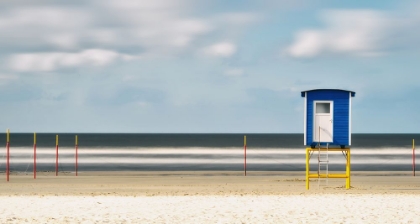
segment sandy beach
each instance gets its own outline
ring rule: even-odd
[[[408,172],[353,172],[352,176],[351,189],[345,190],[345,179],[328,179],[328,185],[323,181],[319,187],[316,179],[311,180],[310,190],[305,190],[304,172],[248,172],[246,177],[242,172],[223,172],[219,171],[193,172],[167,172],[83,172],[76,176],[69,172],[56,174],[51,172],[39,172],[35,181],[32,173],[12,173],[8,183],[4,173],[0,175],[0,199],[1,223],[18,223],[27,222],[52,223],[239,223],[417,223],[420,218],[420,190],[419,177],[414,177]]]

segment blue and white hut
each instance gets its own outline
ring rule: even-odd
[[[301,91],[301,96],[305,98],[304,111],[304,145],[314,147],[319,144],[322,145],[334,145],[343,148],[351,145],[351,98],[355,96],[355,92],[346,90],[334,89],[314,89],[314,90]]]

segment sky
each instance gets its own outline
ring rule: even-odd
[[[420,4],[416,1],[317,1],[301,0],[221,1],[158,0],[150,1],[95,0],[55,1],[51,0],[31,1],[0,1],[0,127],[5,131],[8,127],[12,132],[131,133],[303,133],[304,99],[300,96],[301,91],[321,88],[344,89],[357,92],[352,100],[352,133],[420,133]]]

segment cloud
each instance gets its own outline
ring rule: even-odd
[[[49,6],[36,6],[32,7],[15,7],[5,11],[0,16],[0,28],[2,31],[2,36],[0,39],[0,44],[17,48],[23,47],[29,50],[45,47],[72,48],[77,47],[82,38],[83,33],[92,25],[93,19],[89,13],[84,10],[69,7],[69,8]]]
[[[5,57],[9,62],[13,71],[50,71],[68,67],[82,66],[88,64],[98,64],[99,59],[81,61],[81,53],[93,49],[106,49],[110,51],[133,55],[141,55],[141,58],[162,58],[189,54],[194,55],[198,50],[209,56],[229,58],[235,53],[237,48],[233,43],[227,42],[218,43],[207,47],[209,36],[212,40],[216,38],[233,40],[237,39],[250,24],[254,24],[261,20],[262,16],[258,13],[223,10],[216,13],[199,13],[209,11],[199,7],[195,1],[185,0],[170,0],[138,1],[132,2],[116,0],[105,1],[91,0],[83,3],[76,2],[66,3],[44,1],[24,4],[18,3],[0,3],[4,6],[0,11],[0,29],[3,33],[0,37],[0,46],[4,46],[0,55]],[[112,54],[105,53],[105,58],[113,58]],[[217,4],[209,3],[210,7]]]
[[[34,7],[18,7],[14,8],[6,13],[3,13],[0,19],[0,28],[17,28],[32,27],[41,28],[39,27],[58,28],[67,29],[72,27],[75,28],[82,26],[82,25],[90,22],[90,16],[84,11],[79,9],[71,8],[58,7],[40,6]]]
[[[0,74],[0,86],[3,85],[5,85],[9,83],[19,79],[19,77],[17,75],[13,74]]]
[[[225,71],[225,75],[235,77],[242,76],[244,73],[243,69],[235,68],[233,69],[229,69]]]
[[[318,56],[324,54],[348,54],[362,56],[372,56],[381,54],[382,44],[386,35],[389,22],[384,13],[378,11],[368,10],[331,10],[323,13],[322,18],[326,25],[325,29],[309,29],[298,32],[294,42],[286,51],[290,56],[300,58],[306,58]]]
[[[216,22],[226,24],[226,23],[235,25],[236,26],[241,25],[245,26],[259,21],[262,20],[262,16],[256,13],[244,12],[229,12],[231,13],[227,13],[220,15],[216,15],[218,16],[214,19]]]
[[[13,74],[0,74],[0,81],[15,80],[19,79],[18,78],[18,76]]]
[[[129,104],[133,103],[142,106],[150,106],[153,104],[160,104],[166,101],[167,96],[165,92],[160,90],[147,88],[142,88],[125,85],[124,84],[123,88],[108,89],[107,91],[99,91],[91,89],[91,93],[88,98],[89,104],[94,105],[118,105]]]
[[[44,53],[35,53],[17,54],[11,57],[9,61],[9,65],[11,69],[21,72],[36,71],[51,71],[56,70],[60,68],[66,68],[89,65],[92,66],[103,66],[111,63],[119,59],[126,60],[130,60],[134,58],[133,56],[118,53],[113,51],[100,49],[90,49],[75,53],[66,53],[62,52]]]
[[[0,14],[0,28],[2,32],[0,44],[22,46],[36,49],[40,47],[50,47],[58,50],[63,49],[97,48],[105,48],[127,46],[137,46],[151,51],[165,49],[169,47],[185,47],[198,36],[210,31],[211,27],[206,21],[189,16],[187,1],[167,1],[158,0],[154,1],[141,1],[133,3],[125,1],[91,1],[87,4],[73,5],[65,7],[58,4],[24,6],[12,5]]]
[[[209,56],[220,57],[229,57],[233,55],[236,51],[236,47],[234,44],[227,42],[220,42],[222,43],[217,43],[205,48],[203,51],[204,53],[205,54]]]
[[[102,1],[98,1],[98,7],[103,9],[106,12],[100,20],[104,20],[107,23],[111,23],[119,26],[119,29],[108,29],[109,32],[124,39],[117,45],[135,45],[140,46],[149,53],[167,53],[173,50],[177,51],[181,48],[188,47],[198,36],[208,33],[212,29],[210,24],[204,20],[195,17],[189,16],[190,3],[186,1],[165,1],[161,0],[151,1],[141,1],[131,2],[114,0],[106,3]]]

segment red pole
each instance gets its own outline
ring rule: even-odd
[[[412,157],[413,161],[413,176],[415,176],[415,142],[413,138],[413,153]]]
[[[58,135],[56,135],[56,166],[55,173],[56,171],[56,176],[58,176]]]
[[[246,136],[244,136],[244,174],[246,177]]]
[[[78,176],[78,137],[76,134],[76,140],[75,144],[76,142],[75,147],[76,151],[75,160],[76,158],[75,164],[75,168],[76,176]]]
[[[10,165],[9,161],[10,153],[9,146],[10,148],[10,136],[9,129],[7,129],[7,139],[6,146],[7,154],[6,158],[7,156],[6,173],[6,177],[8,183],[9,181]]]
[[[36,179],[36,133],[34,133],[34,158],[33,171],[34,179]]]

